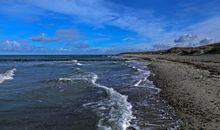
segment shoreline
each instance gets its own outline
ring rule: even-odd
[[[163,55],[146,55],[128,54],[124,54],[121,56],[140,58],[151,62],[149,67],[153,73],[150,78],[155,84],[157,86],[162,90],[160,94],[169,104],[175,108],[177,114],[183,122],[181,128],[187,130],[193,129],[198,130],[216,130],[220,128],[220,68],[220,64],[219,59],[220,55],[190,56]]]

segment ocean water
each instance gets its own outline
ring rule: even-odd
[[[126,59],[121,57],[111,56],[0,56],[0,129],[3,130],[167,130],[174,130],[179,128],[181,122],[177,117],[173,108],[159,96],[161,90],[154,85],[149,79],[151,73],[148,68],[149,63],[135,59]]]

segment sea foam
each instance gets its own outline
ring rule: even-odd
[[[88,75],[76,78],[77,77],[67,78],[60,78],[59,81],[67,81],[82,80],[86,80],[90,82],[96,86],[97,87],[101,88],[106,92],[108,97],[105,99],[101,100],[97,102],[89,103],[83,105],[84,107],[88,106],[92,107],[95,112],[97,112],[97,115],[100,116],[100,119],[97,125],[98,129],[99,130],[125,130],[130,126],[130,122],[134,117],[132,114],[132,106],[127,100],[128,97],[124,95],[121,94],[112,88],[109,88],[103,85],[101,85],[95,82],[98,80],[98,75],[94,73],[89,73]]]
[[[82,66],[82,64],[80,63],[76,63],[78,66]]]
[[[98,78],[97,74],[91,73],[93,76],[91,80],[93,84],[100,88],[104,89],[109,97],[107,100],[102,100],[97,103],[97,107],[99,111],[106,110],[108,109],[109,111],[107,115],[101,113],[98,115],[102,115],[101,118],[98,123],[98,129],[101,130],[125,130],[130,126],[130,122],[134,117],[132,114],[132,106],[127,100],[128,97],[124,95],[121,94],[112,88],[109,88],[105,86],[101,85],[97,83],[96,82]]]
[[[74,63],[79,66],[82,66],[82,64],[77,61],[79,60],[73,60],[70,62]]]
[[[4,73],[0,74],[0,84],[7,80],[12,80],[15,74],[14,74],[16,70],[14,67],[13,69],[9,70]]]

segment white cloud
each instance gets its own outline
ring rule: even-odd
[[[42,52],[47,52],[47,53],[55,50],[56,49],[51,49],[40,46],[36,46],[29,44],[28,43],[24,41],[8,40],[3,40],[5,41],[1,41],[0,44],[1,47],[0,50],[1,53],[13,53],[11,54],[18,53],[32,53],[39,52],[37,53]]]
[[[183,47],[190,46],[198,46],[210,43],[210,42],[212,43],[220,40],[219,35],[220,37],[220,18],[219,16],[215,16],[215,17],[210,18],[200,22],[192,24],[193,25],[188,26],[181,30],[177,31],[168,32],[163,35],[160,39],[153,44],[153,48],[158,47],[158,49],[160,49],[166,47],[168,48],[178,46],[185,46]],[[177,36],[175,35],[179,35],[181,36],[176,39],[173,39]],[[188,32],[193,32],[190,34],[186,32]],[[177,42],[173,42],[173,40],[175,41]],[[204,38],[205,36],[205,40]]]
[[[198,41],[206,37],[212,37],[217,40],[220,40],[220,19],[219,15],[211,17],[211,16],[200,22],[190,24],[188,23],[182,27],[180,22],[179,24],[177,19],[173,20],[175,25],[172,25],[173,21],[169,19],[165,21],[165,20],[154,15],[154,13],[147,9],[144,10],[134,9],[117,4],[115,4],[109,1],[99,0],[8,0],[5,2],[0,1],[0,3],[4,3],[0,11],[8,12],[10,16],[11,15],[17,14],[17,16],[39,16],[53,14],[62,14],[69,17],[71,21],[88,23],[94,25],[95,27],[108,25],[118,27],[122,29],[129,30],[137,33],[147,39],[151,39],[150,43],[141,44],[142,47],[148,46],[148,44],[154,42],[154,47],[158,43],[162,43],[165,45],[158,44],[158,47],[189,46],[203,44]],[[42,34],[32,38],[33,40],[38,41],[52,41],[63,38],[57,37],[58,33],[62,33],[65,35],[59,35],[62,37],[69,38],[73,35],[72,39],[77,38],[77,32],[64,30],[62,30],[56,34],[52,37],[48,37],[47,35],[42,35]],[[193,7],[190,5],[185,7],[187,8],[184,12],[188,15],[191,15],[190,12],[197,14],[210,14],[204,12],[207,10],[202,10],[196,7],[190,8],[187,7]],[[179,35],[187,33],[187,32],[191,32],[197,35],[197,39],[189,35],[182,36],[173,43],[174,38]],[[179,29],[171,28],[165,28],[168,26],[176,26],[178,24]],[[177,11],[175,14],[183,19],[185,18]],[[207,9],[210,9],[210,6],[207,6]]]
[[[49,37],[44,33],[42,33],[38,35],[32,37],[31,40],[37,42],[56,42],[60,40],[61,39],[59,39],[56,37]]]
[[[111,25],[117,26],[126,30],[131,30],[135,32],[136,32],[142,36],[152,38],[154,38],[160,35],[164,32],[163,27],[163,25],[161,23],[157,22],[156,18],[155,18],[151,16],[147,16],[145,17],[150,19],[144,19],[137,17],[140,15],[138,14],[133,14],[135,15],[126,16],[122,16],[115,20],[110,22]],[[143,15],[145,14],[140,14]]]
[[[0,14],[2,14],[8,17],[12,17],[17,19],[21,19],[27,21],[37,21],[39,20],[39,16],[43,16],[41,15],[45,14],[45,11],[36,7],[32,6],[28,4],[25,4],[21,1],[23,0],[9,0],[5,1],[0,1]]]
[[[187,30],[190,30],[199,36],[199,38],[209,37],[213,37],[215,39],[220,40],[219,35],[220,37],[220,16],[215,16],[217,17],[213,17],[198,23],[192,25],[187,28]]]
[[[47,34],[43,33],[39,34],[40,35],[32,36],[31,39],[32,41],[39,42],[48,42],[48,43],[52,42],[65,41],[74,40],[78,40],[80,37],[79,32],[77,30],[71,29],[59,29],[58,31],[57,29],[55,36],[51,37],[48,37]]]
[[[198,36],[192,33],[186,33],[184,34],[183,34],[178,37],[174,40],[174,42],[173,46],[182,47],[187,47],[194,46],[193,40],[194,41],[197,37]]]
[[[203,44],[207,44],[214,43],[216,41],[212,38],[207,37],[203,39],[198,43]]]
[[[126,37],[121,40],[123,41],[131,41],[137,39],[134,37]]]
[[[9,5],[11,6],[6,10],[9,12],[15,8],[17,8],[19,15],[27,14],[30,9],[30,15],[39,15],[37,16],[46,15],[50,14],[47,12],[51,12],[68,16],[75,22],[83,22],[91,24],[96,26],[100,26],[109,25],[121,28],[122,29],[133,31],[143,36],[152,38],[158,36],[164,31],[163,28],[165,22],[153,16],[153,13],[147,10],[143,11],[143,10],[134,9],[117,4],[115,4],[112,2],[101,0],[24,0],[8,0],[14,4]],[[32,11],[31,7],[35,8],[38,13],[34,14]],[[22,6],[18,9],[17,6]],[[20,10],[24,10],[20,12]]]
[[[178,43],[191,42],[197,38],[197,35],[190,33],[186,33],[182,35],[175,39],[174,42]]]
[[[80,0],[38,0],[27,0],[22,2],[45,10],[72,16],[76,16],[82,21],[97,24],[106,22],[113,19],[115,15],[111,10],[105,7],[103,1],[99,0],[88,0],[84,1]]]
[[[16,50],[21,49],[22,43],[18,42],[19,41],[9,40],[4,40],[6,41],[2,41],[0,44],[1,44],[1,50],[7,50],[5,51]]]

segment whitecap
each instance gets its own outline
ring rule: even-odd
[[[80,63],[76,63],[76,65],[81,66],[83,65]]]
[[[89,80],[87,78],[83,77],[74,77],[70,78],[59,78],[59,81],[68,81],[81,80]]]
[[[59,78],[59,81],[72,81],[72,78]]]
[[[140,80],[133,85],[136,87],[138,87],[142,81],[143,80]]]
[[[79,62],[77,60],[72,60],[71,62],[75,63]]]
[[[15,74],[14,74],[16,70],[14,67],[13,69],[9,70],[2,74],[0,74],[0,83],[2,83],[7,80],[12,80]]]
[[[73,60],[70,62],[74,63],[79,66],[82,66],[82,64],[77,61],[79,60]]]

